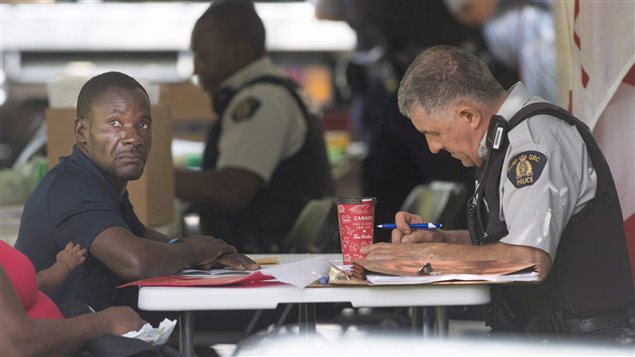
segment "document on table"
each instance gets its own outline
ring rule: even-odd
[[[189,268],[186,268],[179,271],[176,275],[180,276],[199,277],[204,277],[208,276],[210,277],[219,276],[242,275],[248,275],[254,272],[253,270],[249,270],[241,271],[235,270],[228,268],[215,269],[205,270]]]
[[[518,273],[506,275],[461,274],[426,275],[420,276],[397,276],[374,274],[366,274],[366,280],[373,285],[402,285],[427,284],[439,282],[458,281],[483,281],[493,283],[529,282],[534,282],[539,280],[538,272],[527,272],[525,273]]]
[[[331,265],[329,261],[320,257],[314,257],[298,261],[282,264],[275,265],[255,271],[236,271],[229,269],[220,269],[204,270],[188,269],[182,270],[179,274],[172,276],[150,278],[132,282],[122,285],[119,287],[133,286],[215,286],[251,283],[274,279],[281,282],[293,285],[297,287],[302,288],[321,278],[328,276]]]
[[[304,287],[321,278],[328,276],[331,264],[328,260],[318,257],[314,257],[284,264],[277,264],[255,271],[246,270],[244,271],[237,271],[229,268],[205,270],[191,269],[183,269],[177,273],[178,276],[201,277],[213,277],[237,275],[249,275],[253,273],[258,272],[266,276],[272,276],[279,281],[293,285],[297,287]]]

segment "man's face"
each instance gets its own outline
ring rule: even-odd
[[[224,37],[221,31],[215,28],[214,24],[204,21],[195,26],[191,39],[191,48],[194,54],[194,73],[198,76],[200,85],[210,94],[214,93],[218,90],[221,83],[238,70],[237,62],[233,55],[235,46],[231,39]]]
[[[84,120],[86,127],[84,134],[85,142],[84,146],[88,155],[101,169],[110,180],[123,185],[130,180],[136,180],[142,175],[147,158],[151,148],[152,139],[151,126],[152,122],[149,99],[141,89],[125,89],[112,87],[107,89],[104,93],[95,98],[92,109],[92,117]]]
[[[465,118],[452,114],[456,112],[451,108],[435,115],[431,115],[422,109],[416,108],[411,116],[411,120],[416,129],[425,136],[429,148],[432,153],[437,153],[443,150],[447,151],[455,158],[461,161],[464,166],[469,167],[482,164],[482,160],[478,156],[478,143],[480,143],[480,139],[475,137],[476,133]]]

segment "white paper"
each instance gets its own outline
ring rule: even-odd
[[[502,275],[489,275],[467,274],[449,274],[414,276],[396,276],[373,274],[367,274],[366,277],[367,281],[374,285],[400,285],[423,284],[445,281],[459,280],[460,281],[476,281],[499,282],[523,282],[538,281],[539,277],[537,272],[530,272],[524,273]]]
[[[330,262],[323,258],[319,257],[315,257],[307,259],[283,264],[275,265],[267,268],[261,269],[262,273],[274,276],[279,281],[293,285],[299,288],[303,288],[315,281],[321,278],[328,277],[331,265]]]
[[[151,344],[156,346],[165,344],[170,336],[176,324],[176,320],[170,320],[166,318],[161,322],[157,328],[153,328],[149,322],[142,326],[142,328],[136,331],[131,331],[123,335],[123,337],[140,339]]]

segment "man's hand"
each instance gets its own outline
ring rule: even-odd
[[[441,242],[443,241],[443,232],[436,230],[425,230],[411,229],[408,224],[421,223],[425,223],[425,220],[419,216],[408,212],[400,211],[395,216],[395,223],[398,227],[392,230],[392,243],[418,243]]]
[[[186,239],[186,244],[193,244],[197,250],[199,250],[205,253],[205,260],[196,263],[193,265],[199,266],[204,269],[209,269],[221,255],[237,252],[236,248],[219,239],[209,236],[194,236]]]
[[[119,336],[131,331],[139,330],[146,322],[133,310],[129,307],[125,306],[118,306],[114,307],[111,307],[96,313],[104,325],[104,329],[105,333],[110,335]]]
[[[80,244],[74,244],[73,242],[69,242],[65,247],[65,249],[57,253],[56,258],[57,263],[63,264],[67,267],[69,272],[73,270],[78,266],[83,263],[86,259],[86,249],[81,248]]]
[[[222,255],[217,259],[213,262],[215,263],[230,267],[236,270],[255,270],[260,269],[260,266],[251,259],[243,254],[237,253],[228,253],[223,255]]]

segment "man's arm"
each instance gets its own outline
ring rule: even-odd
[[[89,248],[90,254],[110,268],[115,274],[128,281],[136,280],[154,276],[175,274],[179,269],[191,264],[208,264],[227,254],[241,256],[240,264],[235,264],[235,259],[222,261],[237,269],[255,269],[259,267],[249,259],[236,253],[236,249],[223,241],[209,236],[198,236],[190,238],[179,244],[167,244],[138,238],[125,228],[115,226],[105,230],[96,237]]]
[[[170,240],[174,239],[173,238],[158,231],[149,227],[145,227],[145,234],[143,238],[153,241],[163,243],[168,243]]]
[[[541,280],[544,280],[548,275],[551,269],[552,264],[550,255],[544,251],[533,247],[500,243],[489,244],[480,246],[465,244],[434,243],[396,244],[386,243],[380,243],[369,246],[362,247],[362,253],[367,254],[366,259],[387,260],[428,260],[432,255],[434,259],[447,260],[513,260],[519,262],[528,262],[536,264],[536,268]]]
[[[2,316],[2,325],[0,329],[0,354],[9,356],[26,355],[69,355],[76,351],[91,340],[103,335],[120,335],[140,328],[145,323],[130,307],[115,307],[106,309],[95,314],[85,314],[68,319],[31,319],[26,313],[9,279],[0,266],[0,316]]]
[[[227,213],[238,213],[245,209],[261,189],[264,184],[263,179],[254,173],[240,168],[224,168],[218,171],[212,170],[205,170],[199,171],[176,169],[175,174],[175,192],[177,197],[183,200],[195,203],[201,203],[220,212]]]

